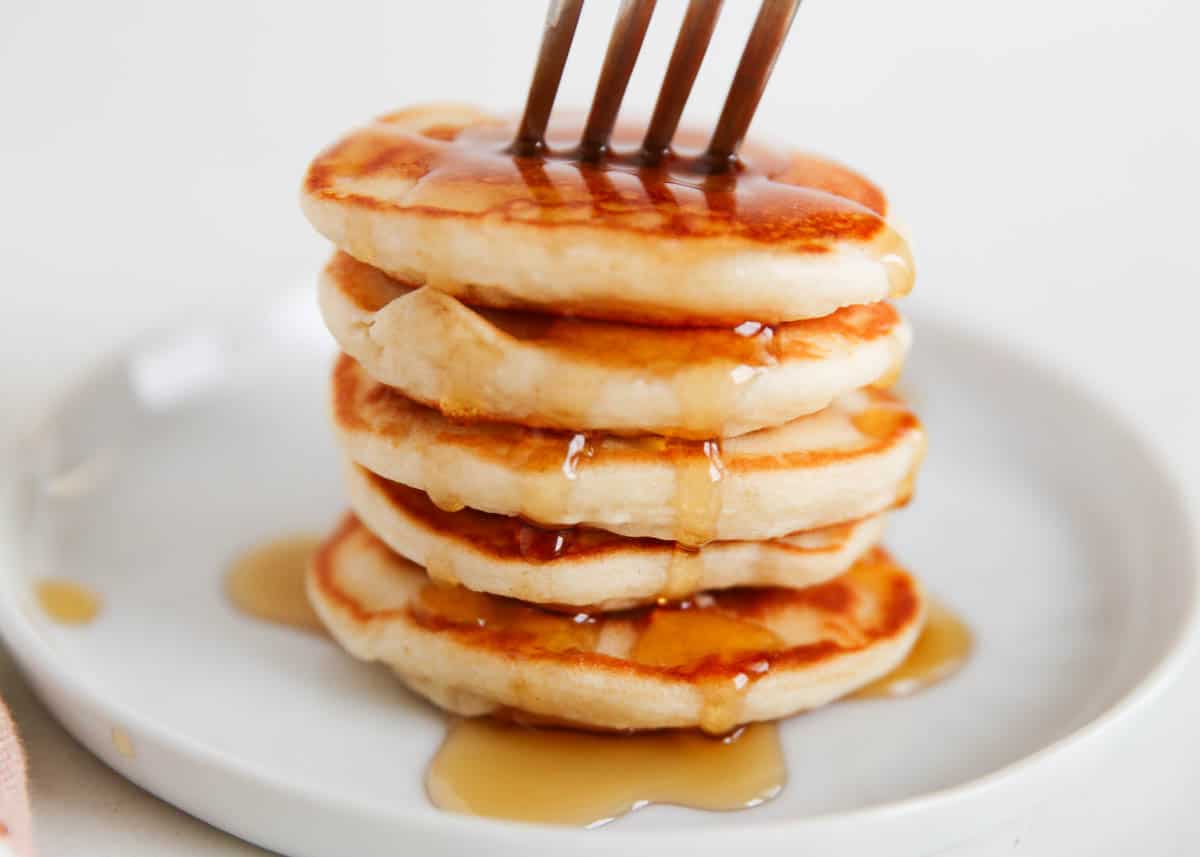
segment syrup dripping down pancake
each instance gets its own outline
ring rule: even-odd
[[[583,524],[626,535],[677,541],[687,546],[701,546],[712,540],[752,540],[774,538],[873,515],[904,501],[911,494],[913,477],[924,453],[924,435],[917,418],[889,393],[866,388],[840,397],[824,410],[779,426],[720,441],[690,441],[652,436],[626,437],[545,431],[507,423],[456,422],[371,379],[357,362],[343,355],[335,367],[332,384],[333,423],[343,449],[356,463],[386,478],[425,491],[442,509],[468,508],[527,519],[550,527]]]
[[[348,496],[355,514],[382,542],[411,561],[425,567],[433,579],[561,610],[615,611],[661,599],[680,600],[702,591],[744,586],[780,586],[799,588],[822,583],[843,573],[877,543],[883,531],[885,514],[766,541],[713,542],[698,551],[687,551],[668,541],[620,536],[601,530],[578,527],[547,530],[514,518],[464,509],[452,513],[438,508],[423,492],[385,479],[351,462],[345,467]]]
[[[326,266],[318,287],[325,322],[343,350],[360,362],[372,377],[449,416],[488,419],[544,428],[701,438],[727,437],[783,423],[826,407],[834,397],[898,372],[910,340],[909,327],[888,303],[846,307],[827,317],[773,326],[748,321],[733,328],[661,328],[512,311],[475,309],[438,290],[403,283],[340,252]]]
[[[348,254],[405,281],[427,285],[475,304],[675,326],[738,325],[749,318],[766,324],[824,316],[844,306],[874,302],[910,291],[914,267],[905,241],[888,223],[888,202],[878,187],[845,166],[807,154],[782,154],[748,143],[735,170],[714,176],[698,166],[703,135],[682,128],[674,152],[657,167],[645,167],[635,159],[641,129],[618,125],[608,157],[594,164],[574,158],[578,121],[551,122],[546,156],[515,158],[506,152],[516,126],[466,106],[432,105],[397,111],[347,135],[314,159],[303,182],[302,207],[315,228]]]
[[[781,718],[828,703],[889,672],[902,661],[918,636],[927,609],[922,589],[881,549],[874,549],[840,577],[809,589],[757,588],[706,594],[677,606],[644,608],[620,613],[567,615],[429,580],[423,569],[391,551],[350,515],[317,553],[307,579],[310,600],[335,639],[355,657],[391,666],[410,687],[452,712],[473,715],[502,711],[526,712],[534,718],[590,728],[628,730],[698,727],[718,735],[744,723]]]

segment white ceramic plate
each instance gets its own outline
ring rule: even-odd
[[[231,556],[268,536],[329,527],[342,507],[334,450],[325,422],[324,389],[332,350],[305,290],[247,321],[166,332],[120,355],[69,396],[8,463],[0,524],[0,629],[33,686],[68,729],[116,770],[168,801],[239,836],[296,857],[487,853],[497,855],[689,852],[693,855],[766,854],[921,854],[973,837],[1081,778],[1132,715],[1175,670],[1192,635],[1196,612],[1195,552],[1182,502],[1141,442],[1113,415],[1023,358],[917,317],[918,344],[905,384],[930,429],[931,450],[914,505],[895,523],[889,543],[938,596],[965,615],[979,638],[975,656],[960,676],[908,700],[845,703],[787,722],[782,729],[791,781],[780,798],[751,812],[710,813],[651,806],[598,831],[505,824],[445,814],[430,806],[422,790],[423,770],[442,737],[442,717],[402,689],[384,670],[354,662],[328,642],[236,615],[222,598],[221,576]],[[31,598],[31,581],[42,575],[72,578],[100,592],[106,609],[95,623],[74,629],[47,622]]]

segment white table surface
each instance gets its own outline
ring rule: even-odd
[[[1032,350],[1126,410],[1161,447],[1193,500],[1200,480],[1200,413],[1196,393],[1200,280],[1200,112],[1196,108],[1198,7],[1168,0],[1016,0],[1002,5],[944,1],[829,0],[804,6],[761,109],[758,132],[838,156],[866,170],[888,188],[916,237],[920,275],[914,303]],[[520,104],[540,26],[543,3],[400,2],[147,4],[116,0],[109,3],[3,4],[0,13],[0,429],[5,435],[28,423],[51,394],[95,358],[141,329],[203,305],[246,305],[314,271],[325,250],[296,211],[296,188],[305,160],[344,126],[404,103],[453,97],[509,109]],[[1018,822],[951,852],[958,855],[1195,854],[1200,847],[1200,746],[1193,734],[1200,703],[1199,662],[1157,704],[1110,742],[1103,765],[1084,789],[1055,797]],[[108,772],[50,721],[0,652],[0,692],[13,708],[31,756],[38,844],[46,855],[250,854],[256,850],[185,816]],[[693,101],[697,117],[715,114],[755,5],[746,0],[730,5]],[[589,6],[561,97],[563,104],[587,104],[612,3]],[[647,112],[681,5],[663,0],[629,96],[632,111]]]

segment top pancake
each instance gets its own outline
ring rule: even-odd
[[[477,305],[680,326],[735,325],[748,319],[768,323],[824,316],[841,307],[908,293],[914,276],[906,242],[887,224],[888,204],[880,189],[847,168],[812,155],[783,155],[748,145],[736,170],[721,175],[706,174],[697,166],[700,135],[681,131],[674,154],[652,169],[633,159],[639,137],[637,129],[617,128],[611,153],[598,164],[581,163],[568,156],[578,137],[578,124],[551,125],[546,156],[514,158],[505,151],[514,134],[514,124],[463,106],[433,105],[393,113],[351,133],[318,156],[307,172],[302,197],[304,211],[315,227],[351,256],[407,281],[431,286]]]

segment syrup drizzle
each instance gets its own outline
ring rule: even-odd
[[[460,582],[448,550],[434,548],[427,553],[425,568],[431,580],[448,585],[455,585]]]
[[[571,507],[571,495],[585,465],[594,457],[596,450],[592,436],[587,433],[577,432],[570,435],[566,442],[556,467],[549,469],[542,478],[532,483],[523,499],[525,507],[537,521],[552,521],[563,518]]]
[[[511,645],[516,648],[523,644],[546,651],[557,652],[594,650],[599,628],[593,617],[585,613],[571,615],[556,613],[528,606],[522,602],[476,592],[463,587],[430,581],[420,589],[412,605],[412,611],[416,617],[430,623],[484,628],[512,635]]]
[[[886,438],[894,434],[902,424],[911,420],[913,416],[906,410],[898,407],[872,406],[853,414],[851,418],[852,423],[860,432],[869,437],[877,440]]]
[[[684,547],[693,549],[702,547],[715,538],[722,505],[722,482],[725,470],[721,457],[721,443],[719,439],[698,442],[680,441],[668,441],[668,450],[675,462],[675,485],[676,541]]]
[[[685,598],[699,591],[704,569],[704,562],[699,550],[687,548],[677,543],[672,552],[665,583],[659,597],[660,604]]]
[[[596,827],[650,803],[669,803],[710,810],[731,810],[752,807],[777,795],[785,784],[786,770],[774,724],[754,724],[720,739],[689,732],[663,732],[623,735],[522,727],[481,717],[455,722],[426,772],[426,788],[433,803],[442,809],[486,817],[589,827]]]
[[[784,647],[784,641],[764,626],[703,608],[712,604],[711,597],[702,594],[676,609],[657,609],[650,613],[649,620],[638,636],[630,656],[637,663],[663,667],[694,668],[701,664],[710,671],[700,685],[703,701],[700,717],[700,728],[710,735],[726,734],[740,723],[744,697],[754,679],[760,678],[768,672],[769,664],[765,660],[748,663],[731,675],[711,668],[724,663],[739,663],[749,654],[773,651]]]
[[[730,414],[737,413],[737,400],[751,382],[769,368],[779,364],[782,354],[781,340],[773,326],[747,321],[732,328],[737,337],[733,348],[725,344],[723,368],[716,373],[698,370],[678,372],[673,382],[673,392],[678,404],[681,436],[691,436],[688,431],[697,426],[709,426],[719,433],[717,428],[725,425]],[[696,331],[690,330],[685,333],[695,339]]]
[[[579,159],[577,122],[551,123],[546,146],[535,155],[514,157],[508,145],[513,129],[504,122],[481,122],[465,127],[435,126],[418,133],[394,133],[384,121],[354,134],[314,162],[305,181],[308,193],[353,193],[360,181],[390,179],[407,185],[406,205],[421,206],[460,198],[467,190],[476,195],[460,214],[539,224],[600,222],[607,228],[657,236],[740,237],[748,240],[821,253],[836,238],[861,242],[886,270],[897,294],[907,293],[913,270],[905,241],[885,220],[887,203],[880,189],[846,168],[810,155],[783,155],[761,146],[748,145],[730,170],[716,173],[701,152],[705,136],[691,129],[679,129],[671,149],[655,164],[646,164],[640,156],[640,129],[621,123],[600,159]],[[374,235],[364,227],[346,239],[351,253],[361,258],[374,244]]]

